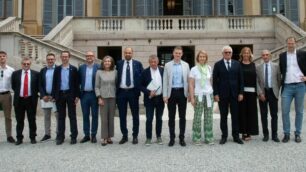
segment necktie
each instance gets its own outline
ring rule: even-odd
[[[130,68],[129,61],[127,61],[126,74],[126,85],[128,88],[131,84],[130,72]]]
[[[231,62],[227,61],[227,69],[229,72],[230,68],[230,63]]]
[[[265,64],[265,88],[269,88],[268,77],[268,64]]]
[[[23,98],[24,97],[28,97],[28,71],[25,71],[24,84]]]

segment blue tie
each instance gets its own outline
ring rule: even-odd
[[[126,74],[126,85],[128,88],[131,84],[130,72],[130,68],[129,61],[127,61]]]

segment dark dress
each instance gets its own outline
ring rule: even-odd
[[[253,62],[249,64],[245,64],[241,63],[242,71],[243,71],[244,89],[245,87],[243,101],[239,102],[239,132],[242,134],[258,135],[259,134],[258,123],[257,101],[256,84],[256,68],[254,63]],[[246,90],[246,87],[249,87],[254,88],[254,92],[253,90],[249,91]]]

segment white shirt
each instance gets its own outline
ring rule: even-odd
[[[150,67],[151,77],[154,82],[155,85],[159,87],[160,88],[156,91],[156,95],[161,95],[162,91],[162,81],[159,69],[158,67],[155,71],[154,69]]]
[[[11,67],[7,65],[6,64],[5,68],[0,67],[0,93],[2,92],[6,92],[11,90],[11,76],[12,74],[15,70]]]
[[[224,59],[224,62],[227,69],[228,69],[228,63],[226,62],[229,62],[229,67],[231,67],[231,59],[229,60]]]
[[[127,60],[124,60],[124,62],[123,66],[121,79],[120,88],[134,88],[133,73],[133,67],[132,63],[133,64],[132,60],[133,59],[129,60],[130,72],[131,81],[131,85],[128,87],[126,85],[126,74]]]
[[[271,71],[272,73],[271,66],[271,62],[269,61],[268,63],[264,63],[264,68],[263,73],[264,75],[264,79],[265,81],[265,77],[266,65],[268,65],[268,87],[271,88],[272,87],[271,78]]]
[[[25,74],[25,70],[22,70],[21,82],[20,93],[20,97],[23,97],[24,85]],[[28,70],[28,97],[31,96],[31,72],[32,71]]]
[[[287,52],[287,70],[285,79],[285,83],[288,84],[293,83],[297,83],[302,82],[301,80],[301,76],[304,76],[299,67],[297,61],[296,50],[292,53]]]
[[[201,82],[201,74],[197,66],[193,66],[191,70],[189,76],[189,77],[194,79],[195,81],[195,87],[194,94],[198,96],[201,95],[205,95],[213,93],[213,89],[210,81],[212,76],[211,68],[209,65],[208,68],[207,79],[205,81],[204,87],[202,87]]]

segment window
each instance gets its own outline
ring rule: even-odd
[[[136,0],[136,16],[158,16],[159,14],[159,9],[161,5],[162,7],[162,3],[160,4],[161,1],[151,0]]]
[[[5,17],[13,16],[13,0],[0,0],[0,17],[7,18]]]
[[[101,4],[102,4],[100,8],[102,16],[131,16],[132,14],[132,0],[100,0]]]
[[[243,0],[215,0],[215,7],[214,11],[215,15],[220,16],[236,16],[243,15]]]

